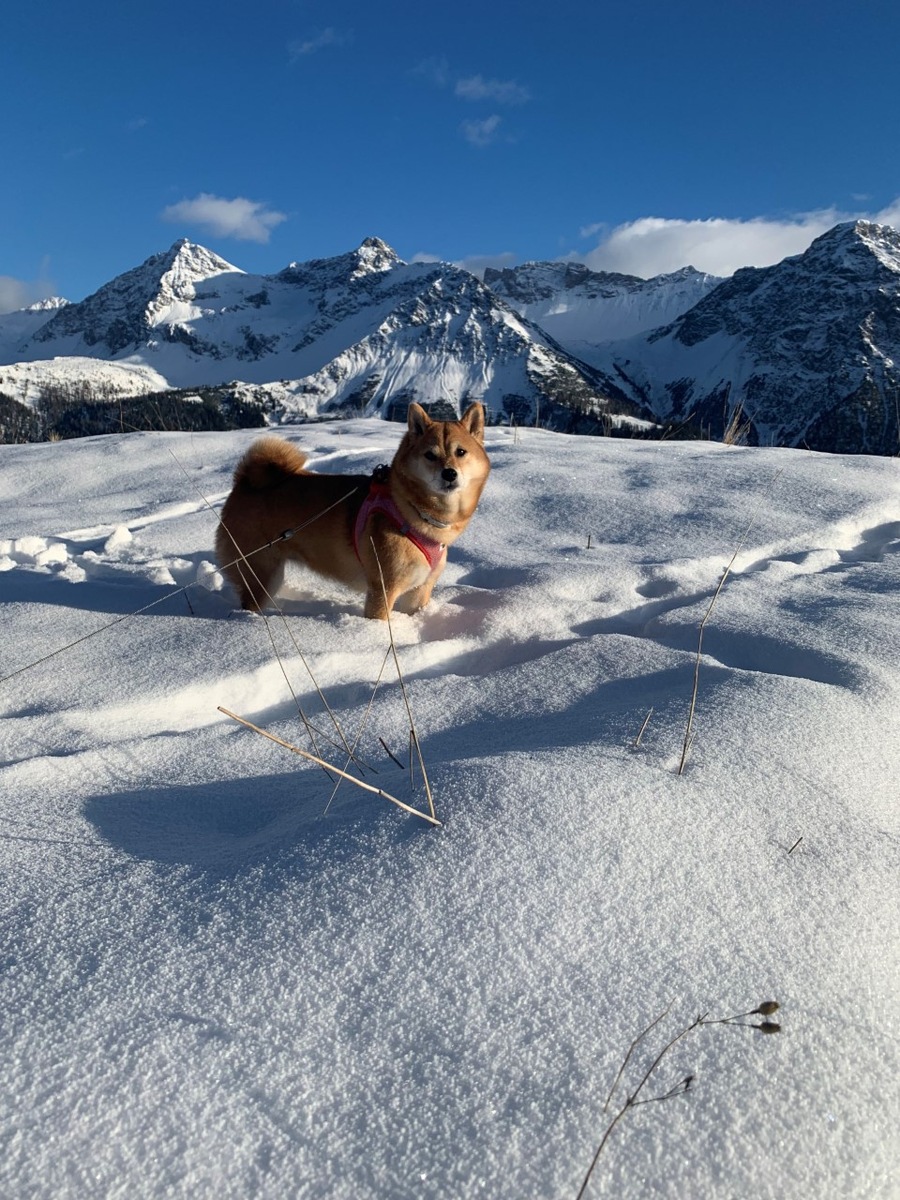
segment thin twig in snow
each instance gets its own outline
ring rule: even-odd
[[[232,712],[222,706],[218,706],[218,711],[257,733],[294,753],[311,761],[331,772],[341,776],[356,786],[386,799],[403,810],[422,819],[431,824],[440,827],[441,823],[437,818],[421,811],[401,801],[383,789],[371,785],[355,777],[295,745],[280,738]]]
[[[783,467],[775,474],[756,507],[746,528],[735,549],[733,554],[720,579],[699,627],[698,636],[698,645],[695,659],[693,685],[681,756],[678,769],[678,776],[683,775],[693,739],[693,726],[696,709],[704,632],[719,596],[748,537],[763,504],[770,494],[776,482],[783,472]]]

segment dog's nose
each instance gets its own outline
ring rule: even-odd
[[[442,470],[442,479],[447,482],[454,482],[457,477],[457,470],[451,467],[447,467]]]

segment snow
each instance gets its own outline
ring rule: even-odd
[[[893,1198],[900,1190],[898,875],[900,471],[896,460],[690,443],[646,443],[489,429],[493,469],[482,503],[425,612],[393,619],[393,632],[434,795],[440,830],[347,783],[336,794],[321,770],[222,715],[220,705],[307,749],[291,693],[322,732],[317,743],[341,767],[336,735],[299,653],[370,771],[364,779],[423,809],[423,788],[385,754],[379,738],[405,763],[409,727],[395,674],[387,673],[363,722],[388,645],[387,627],[363,620],[358,597],[300,573],[289,578],[284,621],[237,613],[211,561],[216,509],[251,433],[143,434],[0,448],[0,890],[3,914],[0,1194],[13,1197],[575,1197],[608,1122],[666,1042],[704,1013],[723,1018],[777,998],[782,1033],[713,1025],[688,1033],[660,1063],[643,1095],[661,1095],[692,1073],[690,1093],[625,1113],[601,1155],[587,1196],[749,1199]],[[389,458],[401,429],[375,419],[291,429],[318,469],[364,471]],[[693,750],[678,776],[701,622],[734,551],[739,551],[704,631]],[[635,1052],[610,1113],[603,1103],[633,1039],[668,1008]]]
[[[491,288],[521,314],[544,330],[568,350],[591,363],[599,346],[629,338],[669,324],[692,307],[715,287],[722,279],[687,267],[671,274],[657,276],[649,280],[582,269],[573,275],[571,263],[535,262],[489,274],[486,280]]]
[[[107,362],[71,355],[45,360],[0,365],[0,392],[27,405],[33,405],[46,388],[57,388],[77,396],[87,379],[96,396],[132,397],[165,390],[170,386],[166,378],[146,363],[137,359],[131,361]]]

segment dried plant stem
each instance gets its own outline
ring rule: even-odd
[[[383,738],[379,737],[379,741],[388,756],[393,760],[396,765],[402,769],[406,769],[404,765],[390,749]]]
[[[605,1102],[603,1111],[605,1114],[608,1109],[618,1085],[635,1049],[647,1034],[653,1030],[668,1014],[671,1008],[671,1004],[644,1029],[632,1042],[621,1065]]]
[[[315,755],[263,729],[222,706],[218,706],[218,711],[271,741],[347,780],[357,786],[389,801],[405,811],[422,819],[435,826],[441,826],[441,822],[435,817],[406,804],[382,789],[369,784],[319,758]]]
[[[694,665],[693,685],[678,772],[679,777],[684,773],[693,738],[693,727],[698,694],[704,632],[719,596],[749,535],[763,504],[768,498],[776,482],[783,472],[783,468],[775,474],[758,503],[745,530],[738,543],[731,558],[721,576],[698,630],[698,645]]]
[[[411,707],[397,653],[393,633],[391,618],[383,572],[374,539],[370,539],[378,570],[385,604],[390,644],[390,649],[393,655],[399,683],[408,717],[411,743],[415,748],[423,779],[424,786],[431,816],[437,824],[434,803],[426,769],[414,721]]]
[[[367,725],[371,712],[390,652],[389,648],[385,653],[381,666],[377,676],[364,714],[352,746],[352,752],[355,753]],[[341,780],[339,777],[323,812],[323,816],[327,814],[334,799],[340,787]],[[352,759],[345,764],[346,769]],[[370,768],[376,773],[375,768]]]
[[[768,1019],[781,1008],[777,1001],[767,1000],[748,1012],[710,1020],[708,1013],[702,1014],[668,1041],[656,1056],[606,1127],[575,1200],[583,1200],[600,1157],[613,1130],[629,1110],[635,1107],[669,1100],[684,1094],[690,1089],[694,1076],[689,1073],[666,1091],[656,1095],[642,1098],[640,1094],[670,1050],[690,1033],[701,1026],[732,1025],[744,1028],[753,1028],[764,1034],[779,1033],[781,1026]],[[606,1114],[636,1047],[667,1015],[671,1009],[671,1004],[633,1040],[617,1073],[603,1110]],[[761,1016],[765,1019],[759,1024],[748,1022],[743,1018]]]
[[[647,713],[638,733],[633,743],[633,748],[635,749],[639,748],[644,734],[652,717],[655,708],[652,705]]]
[[[575,1200],[583,1200],[600,1157],[612,1131],[628,1110],[635,1105],[637,1097],[661,1059],[671,1046],[690,1030],[686,1029],[668,1044],[659,1055],[636,1088],[610,1122],[605,1130]],[[604,1106],[604,1113],[606,1113],[627,1066],[635,1049],[643,1039],[670,1012],[671,1004],[645,1028],[633,1041],[620,1067]]]
[[[695,659],[692,691],[678,772],[679,776],[683,774],[693,739],[693,727],[698,693],[704,631],[719,595],[729,575],[743,543],[742,538],[720,580],[699,627],[698,638],[698,645]]]

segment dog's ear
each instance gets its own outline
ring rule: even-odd
[[[460,419],[460,423],[478,442],[483,442],[485,421],[484,409],[481,403],[474,402],[467,409]]]
[[[410,433],[416,436],[421,436],[432,423],[424,409],[417,403],[414,402],[409,405],[408,412],[408,429]]]

